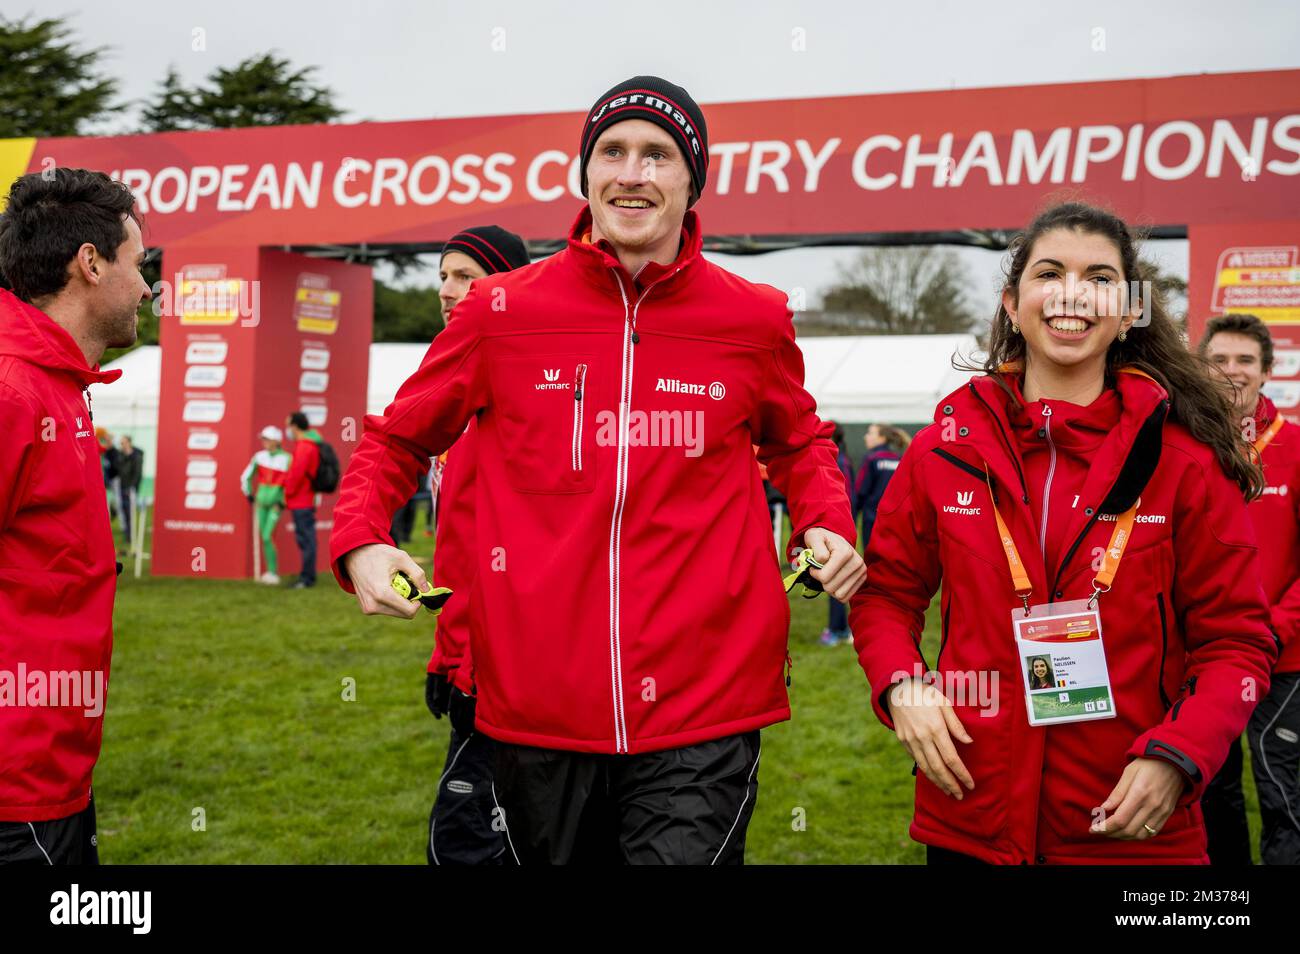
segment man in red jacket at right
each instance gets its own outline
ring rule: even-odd
[[[411,495],[429,457],[445,450],[476,416],[480,441],[475,559],[471,643],[478,697],[475,726],[498,742],[493,794],[511,858],[522,862],[739,863],[757,792],[759,729],[790,717],[785,678],[789,615],[752,445],[790,504],[794,531],[788,550],[806,545],[822,567],[811,574],[835,598],[847,600],[864,576],[836,449],[803,384],[803,365],[785,295],[730,274],[702,257],[702,226],[692,206],[705,186],[709,151],[703,114],[686,91],[657,77],[639,76],[608,90],[589,111],[579,143],[583,192],[588,197],[561,252],[541,262],[478,279],[383,417],[371,416],[341,485],[330,548],[335,574],[366,611],[410,618],[418,608],[395,595],[389,579],[402,570],[424,589],[424,573],[387,535],[391,516]]]
[[[1242,425],[1243,437],[1259,451],[1266,481],[1264,493],[1248,505],[1258,540],[1264,587],[1271,606],[1271,625],[1282,647],[1267,695],[1260,700],[1246,728],[1262,821],[1260,853],[1263,864],[1300,865],[1300,638],[1296,638],[1300,625],[1300,428],[1284,419],[1271,400],[1260,392],[1273,368],[1273,343],[1267,325],[1253,314],[1230,314],[1209,320],[1200,351],[1220,368],[1235,388],[1235,412]],[[1250,865],[1251,858],[1242,785],[1243,760],[1239,741],[1229,749],[1227,762],[1207,788],[1202,800],[1211,864]]]
[[[100,753],[104,707],[113,642],[112,617],[118,571],[88,385],[115,381],[122,372],[98,370],[105,349],[132,345],[136,338],[137,308],[152,295],[138,269],[146,258],[132,194],[102,173],[79,169],[57,168],[17,179],[0,220],[0,269],[8,290],[0,290],[0,433],[5,439],[0,461],[0,863],[95,864],[98,856],[92,774]]]

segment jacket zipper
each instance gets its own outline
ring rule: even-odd
[[[942,637],[934,668],[935,672],[941,672],[941,664],[942,654],[947,644],[949,633],[949,614],[951,599],[945,601],[941,609],[942,627]]]
[[[999,434],[1006,449],[1009,457],[1016,470],[1022,489],[1022,501],[1027,505],[1030,501],[1024,475],[1019,461],[1019,457],[1000,421],[990,405],[979,393],[974,384],[970,382],[967,386],[970,391],[988,411],[990,417],[998,427]]]
[[[1175,703],[1170,713],[1170,717],[1171,721],[1176,720],[1182,705],[1188,697],[1194,695],[1198,676],[1191,676],[1181,687],[1184,694],[1180,696],[1179,700]]]
[[[1170,709],[1171,703],[1165,690],[1163,680],[1163,673],[1167,654],[1168,644],[1167,621],[1163,593],[1158,593],[1157,600],[1160,619],[1162,641],[1160,663],[1158,674],[1158,689],[1163,705],[1166,710]]]
[[[575,400],[573,420],[573,431],[571,457],[572,469],[576,472],[581,472],[583,468],[582,459],[582,441],[584,406],[584,397],[583,390],[587,366],[584,362],[576,367],[574,379],[574,396]]]
[[[1044,420],[1044,432],[1049,451],[1049,469],[1044,483],[1042,511],[1040,527],[1040,548],[1042,552],[1045,571],[1047,564],[1046,543],[1050,498],[1050,491],[1056,465],[1057,454],[1050,430],[1051,407],[1044,403],[1042,412]]]
[[[634,329],[640,304],[657,284],[681,271],[680,266],[651,283],[630,308],[626,289],[617,269],[610,269],[616,280],[624,307],[625,319],[622,353],[615,498],[612,516],[609,549],[610,595],[610,642],[612,691],[614,710],[616,752],[629,753],[621,672],[620,567],[621,521],[627,493],[629,416],[634,365],[633,346],[639,340]]]
[[[1052,588],[1054,592],[1059,590],[1061,578],[1066,567],[1085,538],[1101,515],[1101,503],[1096,508],[1078,536],[1068,549],[1056,572]],[[1114,488],[1113,485],[1102,500],[1102,505],[1106,502]],[[1162,402],[1166,413],[1168,409],[1168,402]],[[1143,428],[1147,427],[1145,422]]]

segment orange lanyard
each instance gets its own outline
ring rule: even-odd
[[[1266,448],[1283,426],[1284,420],[1280,412],[1270,424],[1263,434],[1258,437],[1253,443],[1254,448],[1258,456]]]
[[[1091,608],[1099,595],[1110,590],[1124,552],[1130,539],[1140,501],[1140,499],[1127,511],[1118,517],[1108,545],[1103,555],[1102,565],[1093,582],[1094,593],[1088,602]],[[1022,600],[1026,616],[1030,615],[1029,598],[1032,593],[1032,585],[1008,527],[995,501],[993,507],[997,526],[1016,594]],[[991,478],[986,470],[986,479],[992,496]]]

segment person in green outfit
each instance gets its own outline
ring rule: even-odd
[[[257,530],[260,536],[266,571],[257,578],[259,582],[275,586],[280,582],[277,557],[273,536],[281,512],[285,506],[285,481],[291,464],[291,455],[281,447],[282,431],[277,426],[267,426],[260,433],[263,449],[256,452],[241,476],[241,489],[250,502],[254,504]]]

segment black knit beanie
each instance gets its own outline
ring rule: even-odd
[[[498,226],[492,225],[468,228],[456,234],[443,246],[441,254],[453,251],[463,253],[475,261],[489,274],[507,271],[529,264],[530,260],[525,244],[520,237]]]
[[[636,76],[612,88],[598,99],[587,115],[580,142],[581,170],[581,190],[584,197],[588,195],[586,169],[597,140],[605,129],[623,120],[640,119],[654,123],[668,132],[681,150],[691,172],[695,193],[689,205],[702,193],[706,182],[709,157],[707,127],[704,116],[698,105],[686,90],[661,78],[653,76]]]

